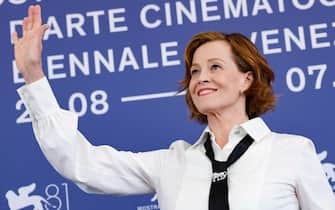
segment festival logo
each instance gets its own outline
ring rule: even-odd
[[[150,199],[151,203],[150,204],[137,206],[137,210],[158,210],[160,209],[157,202],[157,194],[154,194],[152,198]]]
[[[322,162],[327,158],[328,154],[327,151],[324,151],[320,153],[319,152],[318,156],[322,164],[323,169],[325,172],[329,182],[330,182],[331,185],[334,193],[335,193],[335,164],[327,162]]]
[[[18,187],[17,194],[14,190],[10,190],[5,194],[6,200],[7,198],[9,210],[17,210],[24,209],[29,207],[33,207],[33,209],[40,210],[70,210],[69,208],[68,191],[68,187],[67,183],[62,183],[61,185],[51,184],[47,185],[44,191],[45,195],[42,196],[35,192],[36,188],[36,183],[32,183],[32,184],[24,186]]]

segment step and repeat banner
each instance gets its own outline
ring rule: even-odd
[[[274,87],[279,99],[275,111],[262,117],[274,131],[303,135],[313,140],[331,187],[335,192],[335,98],[335,0],[196,0],[170,1],[166,0],[116,1],[94,1],[0,0],[0,47],[1,51],[0,68],[1,109],[0,184],[0,210],[32,209],[83,210],[101,209],[145,210],[159,209],[155,195],[122,197],[86,194],[69,181],[61,177],[48,163],[38,147],[33,135],[30,118],[22,102],[16,93],[16,89],[23,85],[23,80],[14,63],[13,46],[10,34],[16,29],[21,34],[21,23],[29,5],[38,4],[42,6],[43,21],[51,26],[44,36],[43,47],[43,68],[62,107],[77,112],[80,117],[79,127],[92,144],[99,145],[103,144],[112,145],[119,150],[144,151],[165,148],[176,139],[184,139],[191,143],[195,142],[204,127],[188,119],[189,114],[182,94],[176,95],[178,83],[184,76],[183,52],[188,40],[196,33],[206,31],[241,32],[254,42],[273,68],[276,76]]]

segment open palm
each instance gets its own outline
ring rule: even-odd
[[[42,40],[44,33],[49,27],[46,25],[42,25],[41,14],[41,9],[39,5],[35,6],[30,6],[28,10],[28,16],[23,19],[22,29],[23,33],[22,37],[18,38],[17,32],[12,33],[14,43],[14,47],[15,59],[18,69],[23,76],[26,82],[29,83],[33,82],[39,79],[44,75],[42,70],[41,63],[42,44]]]

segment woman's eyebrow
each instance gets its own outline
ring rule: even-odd
[[[197,63],[192,63],[191,67],[198,66],[200,65]]]
[[[220,58],[209,58],[208,61],[220,61],[224,63],[225,63],[225,60],[224,60]]]

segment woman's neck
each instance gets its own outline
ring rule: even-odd
[[[249,120],[249,119],[246,113],[240,114],[231,114],[233,115],[216,113],[215,114],[211,114],[207,115],[209,129],[214,133],[216,143],[217,143],[222,149],[227,142],[228,142],[229,134],[231,130],[233,127]]]

